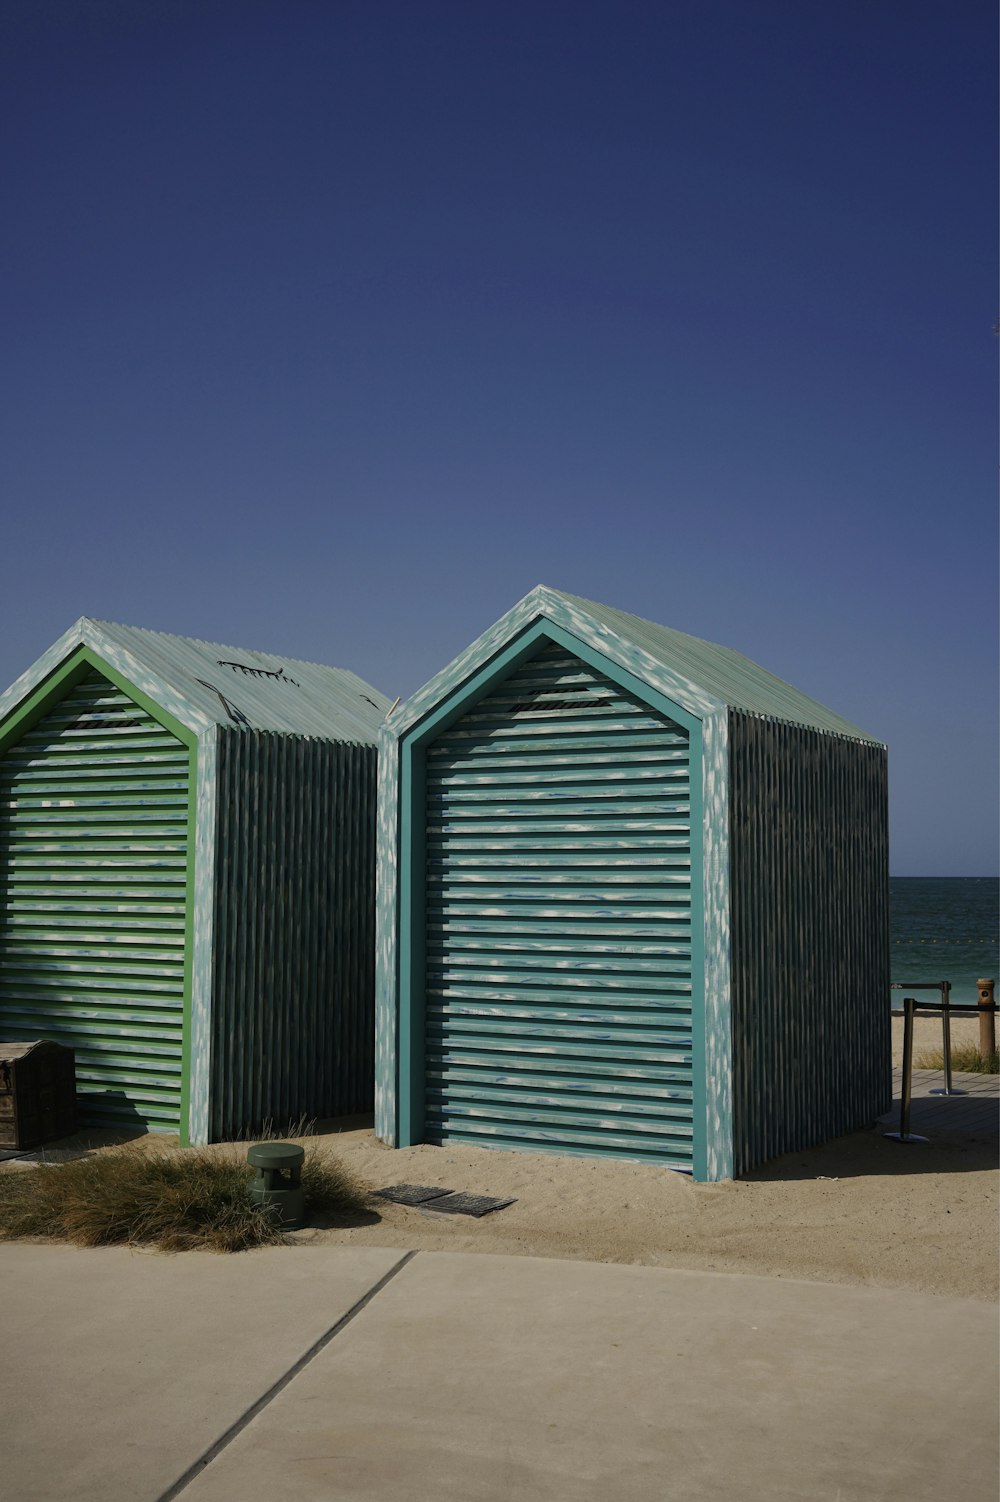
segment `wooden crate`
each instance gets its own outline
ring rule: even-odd
[[[20,1044],[0,1044],[0,1149],[29,1149],[75,1132],[77,1125],[75,1082],[75,1057],[73,1049],[44,1040]]]

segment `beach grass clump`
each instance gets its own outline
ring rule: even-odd
[[[984,1054],[974,1042],[954,1045],[951,1050],[952,1071],[985,1074],[1000,1074],[1000,1051]],[[943,1071],[944,1067],[943,1053],[940,1048],[921,1052],[915,1059],[914,1068],[921,1069]]]
[[[111,1149],[62,1164],[8,1170],[0,1174],[0,1240],[39,1239],[64,1241],[85,1247],[124,1245],[174,1252],[201,1249],[231,1253],[285,1241],[275,1210],[250,1203],[247,1190],[251,1173],[243,1151],[192,1149],[181,1151]],[[368,1193],[332,1154],[307,1149],[302,1171],[307,1223],[313,1218],[359,1212],[367,1205]]]

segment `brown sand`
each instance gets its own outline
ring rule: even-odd
[[[778,1159],[741,1181],[702,1185],[664,1168],[632,1162],[427,1144],[396,1151],[377,1143],[369,1130],[355,1129],[320,1139],[373,1188],[410,1182],[517,1199],[517,1203],[478,1220],[376,1201],[368,1223],[305,1230],[295,1238],[313,1244],[377,1245],[516,1254],[773,1275],[913,1289],[996,1300],[998,1252],[996,1141],[943,1137],[926,1147],[904,1146],[885,1139],[879,1129],[852,1134],[819,1148]]]
[[[515,1199],[517,1203],[478,1220],[372,1199],[372,1209],[350,1221],[294,1232],[295,1242],[483,1252],[762,1274],[997,1299],[998,1202],[997,1139],[942,1135],[926,1146],[904,1146],[886,1139],[879,1128],[861,1131],[809,1151],[783,1156],[739,1181],[703,1185],[662,1167],[624,1161],[426,1144],[396,1152],[377,1142],[366,1122],[324,1123],[304,1144],[332,1151],[372,1189],[408,1182]],[[45,1151],[54,1161],[122,1139],[92,1132]],[[142,1136],[132,1142],[133,1150],[178,1150],[177,1138]],[[245,1153],[245,1146],[228,1145],[212,1151]]]
[[[367,1224],[302,1231],[295,1238],[312,1243],[379,1245],[503,1253],[756,1273],[922,1290],[995,1300],[998,1295],[998,1183],[996,1139],[942,1136],[926,1146],[904,1146],[886,1139],[880,1129],[858,1132],[815,1149],[781,1157],[740,1181],[704,1185],[660,1167],[622,1161],[481,1149],[456,1145],[388,1150],[367,1130],[357,1128],[321,1138],[372,1188],[407,1182],[517,1199],[516,1204],[478,1220],[378,1201]],[[941,1027],[938,1019],[917,1019],[916,1052],[940,1047]],[[952,1042],[978,1041],[978,1020],[954,1019]],[[902,1062],[902,1019],[893,1019],[893,1063]]]

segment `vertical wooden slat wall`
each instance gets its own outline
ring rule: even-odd
[[[210,1136],[215,1139],[244,1135],[271,1121],[279,1131],[301,1116],[321,1118],[370,1110],[373,1096],[374,893],[376,748],[261,732],[233,731],[220,736],[218,783],[218,846]]]
[[[886,752],[884,748],[736,712],[730,712],[733,1066],[734,1070],[734,1173],[740,1174],[778,1154],[798,1150],[866,1125],[891,1105],[888,920],[888,864]]]

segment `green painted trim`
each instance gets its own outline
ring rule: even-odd
[[[0,728],[0,757],[31,729],[96,665],[91,659],[93,655],[80,648],[43,681],[8,717]]]
[[[403,856],[400,867],[400,996],[398,1046],[398,1093],[399,1147],[408,1146],[423,1140],[425,1113],[423,1065],[425,1050],[425,876],[426,838],[423,818],[414,819],[414,810],[423,811],[425,800],[425,760],[421,748],[410,747],[403,761],[401,785],[401,832]]]
[[[194,805],[195,849],[195,871],[193,911],[197,913],[192,950],[190,1045],[188,1080],[189,1098],[186,1126],[190,1145],[203,1145],[209,1141],[212,1100],[213,1034],[215,1003],[215,960],[218,889],[218,784],[219,740],[224,733],[218,726],[212,726],[199,738],[197,776]]]
[[[99,672],[149,714],[164,728],[189,749],[197,748],[197,736],[89,647],[81,646],[60,664],[11,714],[0,728],[0,755],[20,739],[91,670]]]
[[[194,927],[195,828],[197,796],[198,737],[129,680],[90,647],[79,646],[25,698],[0,729],[0,758],[14,745],[91,671],[97,671],[186,747],[189,752],[185,924],[185,952],[182,1031],[182,1072],[180,1114],[180,1137],[182,1145],[189,1146],[192,980],[192,958]]]
[[[705,889],[704,866],[703,727],[699,724],[697,734],[691,733],[689,745],[690,844],[691,876],[692,1095],[692,1176],[697,1181],[704,1181],[707,1176],[708,1146],[707,1140],[708,1096],[706,1041]]]
[[[186,1148],[192,1145],[190,1125],[192,1036],[192,1014],[195,908],[196,825],[198,777],[198,750],[196,741],[189,749],[188,768],[189,792],[188,798],[186,876],[187,897],[185,923],[181,1098],[179,1132],[181,1145]]]
[[[1,723],[78,647],[87,646],[148,693],[165,709],[182,721],[192,733],[202,736],[214,725],[228,727],[232,718],[222,701],[236,704],[256,729],[291,735],[307,735],[339,742],[374,744],[391,700],[351,672],[229,645],[206,642],[82,617],[0,696]],[[240,674],[239,693],[230,694],[230,661],[240,659],[269,670],[283,666],[300,686],[291,696],[273,692],[273,685]]]
[[[426,891],[424,833],[425,747],[465,713],[465,709],[536,654],[540,641],[550,641],[573,654],[649,706],[688,731],[691,800],[692,1012],[693,1156],[694,1176],[704,1178],[708,1153],[706,1138],[704,879],[703,850],[703,746],[702,721],[596,649],[546,618],[536,618],[501,651],[399,738],[401,784],[399,831],[400,860],[397,917],[399,938],[397,962],[398,1032],[396,1095],[397,1146],[404,1147],[424,1140],[424,948]]]

